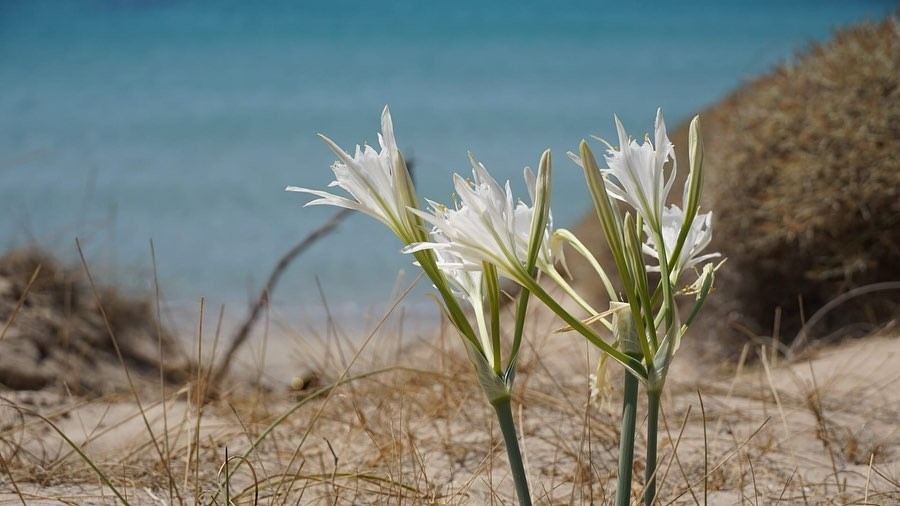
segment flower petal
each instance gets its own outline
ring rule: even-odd
[[[356,146],[355,154],[351,155],[327,137],[320,134],[321,138],[339,159],[331,167],[336,178],[328,187],[339,187],[349,194],[349,198],[324,192],[289,186],[288,191],[297,191],[321,197],[307,205],[332,205],[357,210],[375,218],[390,228],[406,243],[415,242],[425,238],[424,233],[406,209],[417,205],[409,173],[396,144],[389,108],[385,107],[381,118],[382,132],[379,136],[380,152],[369,146]]]

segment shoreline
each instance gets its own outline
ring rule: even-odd
[[[271,387],[286,388],[298,377],[334,374],[340,367],[334,361],[351,354],[369,338],[368,349],[361,354],[360,363],[369,364],[393,360],[407,349],[431,338],[441,326],[440,310],[430,299],[419,304],[402,301],[392,309],[372,306],[360,312],[354,303],[343,310],[303,307],[301,311],[291,311],[292,305],[276,303],[267,315],[263,312],[252,327],[245,341],[238,347],[231,373],[242,381],[254,379],[258,370],[264,370],[264,382]],[[217,366],[245,323],[249,310],[244,307],[242,316],[232,315],[237,309],[228,310],[219,327],[219,309],[205,308],[202,329],[199,324],[199,302],[196,308],[169,308],[164,312],[180,314],[170,325],[186,355],[194,359],[197,355],[199,343],[202,348],[202,364],[208,368],[212,357]],[[198,334],[202,330],[202,342],[198,343]],[[219,332],[218,343],[215,335],[218,328]]]

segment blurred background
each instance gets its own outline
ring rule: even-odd
[[[510,179],[517,194],[525,196],[521,170],[549,147],[555,159],[553,216],[558,226],[571,226],[591,208],[580,170],[564,155],[590,134],[614,140],[613,113],[636,135],[651,131],[656,108],[662,106],[671,129],[748,80],[847,23],[883,17],[895,8],[893,2],[799,1],[636,3],[572,2],[436,2],[160,1],[4,1],[0,1],[0,249],[37,245],[74,262],[77,258],[74,241],[78,236],[100,280],[137,291],[154,288],[149,239],[154,241],[165,303],[190,315],[201,295],[211,304],[242,308],[257,294],[275,263],[293,245],[337,211],[328,207],[301,208],[309,197],[282,191],[288,184],[323,189],[331,180],[333,155],[315,135],[322,132],[350,152],[358,142],[377,144],[381,109],[390,104],[399,146],[414,162],[420,196],[449,202],[452,172],[470,173],[466,151],[471,150],[499,180]],[[286,314],[317,315],[323,306],[317,282],[337,317],[382,312],[395,285],[409,284],[419,273],[388,230],[368,217],[354,215],[290,266],[273,299]],[[437,312],[421,282],[406,310],[425,320]],[[686,162],[686,146],[675,147]]]

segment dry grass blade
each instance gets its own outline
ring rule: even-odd
[[[679,447],[688,422],[692,407],[693,406],[689,405],[684,415],[678,435],[678,437],[673,445],[672,454],[666,467],[662,477],[659,481],[659,488],[662,489],[667,477],[673,462],[676,462],[683,478],[688,482],[687,474],[678,456],[677,451]],[[670,441],[672,440],[672,435],[668,427],[665,411],[661,410],[665,430]],[[692,489],[689,490],[695,503],[700,504]]]
[[[791,473],[790,477],[786,481],[784,485],[776,503],[777,504],[781,503],[792,481],[798,470],[798,468],[794,468]]]
[[[867,470],[865,486],[864,493],[864,503],[868,503],[869,488],[874,458],[874,453],[870,455],[869,463]]]
[[[191,460],[193,460],[194,474],[194,498],[195,504],[199,503],[200,489],[200,437],[201,421],[203,413],[203,407],[205,403],[205,397],[203,391],[202,364],[202,350],[203,326],[205,303],[205,299],[201,296],[199,304],[198,332],[197,337],[197,369],[195,406],[196,406],[194,434],[192,440],[193,452],[188,452],[187,457],[189,461],[185,469],[185,484],[187,484],[187,474],[190,470],[191,466]]]
[[[8,477],[13,488],[17,496],[24,506],[28,506],[17,483],[15,479],[7,466],[6,461],[0,453],[0,465]]]
[[[301,481],[310,481],[328,485],[333,491],[335,496],[339,498],[338,494],[349,487],[341,482],[358,480],[380,486],[389,485],[388,491],[381,489],[362,491],[370,494],[384,496],[394,502],[398,502],[404,498],[396,493],[395,488],[421,496],[421,491],[415,487],[410,486],[389,478],[368,473],[346,472],[334,472],[311,474],[304,474],[297,472],[292,474],[275,475],[269,476],[254,484],[249,488],[257,489],[274,503],[274,498],[279,496],[275,491]],[[246,493],[242,492],[232,497],[232,501],[236,501],[245,497]]]
[[[832,468],[832,474],[836,484],[837,490],[841,491],[842,487],[840,480],[838,466],[833,442],[831,441],[828,421],[821,398],[819,388],[817,383],[814,369],[810,361],[809,367],[812,383],[812,388],[807,394],[806,399],[808,407],[815,417],[818,428],[816,432],[817,437],[822,443],[829,456]]]
[[[163,440],[164,462],[167,463],[171,462],[171,450],[169,438],[168,413],[166,398],[166,385],[165,372],[163,366],[164,357],[163,346],[161,316],[161,300],[157,261],[154,241],[150,239],[149,244],[152,264],[154,285],[154,322],[157,340],[157,345],[159,360],[159,371],[160,399],[162,399],[163,427]],[[173,503],[173,494],[177,499],[179,504],[185,504],[180,491],[176,485],[175,478],[169,465],[163,465],[167,478],[167,483],[169,502]]]
[[[40,419],[55,431],[79,456],[95,473],[100,480],[105,485],[111,490],[118,500],[127,506],[129,503],[125,497],[112,482],[109,478],[93,461],[81,448],[80,446],[73,441],[56,425],[51,420],[32,410],[16,406],[16,408],[21,410],[29,415]]]
[[[42,266],[38,265],[31,276],[26,286],[18,300],[16,305],[5,324],[3,329],[0,333],[0,340],[2,340],[11,326],[25,301],[31,288],[36,280],[41,271]]]
[[[231,504],[230,491],[229,475],[226,470],[231,462],[237,459],[246,463],[253,477],[252,484],[254,493],[253,496],[253,504],[259,504],[259,480],[251,462],[249,462],[244,456],[229,456],[227,446],[225,452],[225,460],[219,468],[217,472],[217,479],[222,476],[223,471],[226,471],[224,489],[225,487],[225,505]]]
[[[241,427],[241,432],[246,437],[251,449],[255,448],[256,444],[251,436],[245,423],[233,405],[229,403],[228,406],[230,410]],[[266,473],[265,465],[261,456],[257,454],[257,462],[262,472]],[[239,456],[244,460],[249,460],[249,453]]]
[[[530,467],[529,456],[527,450],[527,446],[525,443],[525,434],[526,436],[525,427],[526,427],[523,415],[523,405],[519,404],[517,412],[518,426],[522,428],[521,431],[521,436],[520,436],[522,448],[522,454],[524,465],[525,470],[528,475],[532,475]]]
[[[870,469],[880,477],[886,481],[897,490],[900,490],[900,480],[895,479],[890,477],[881,471],[877,467],[873,467]]]
[[[708,479],[710,472],[708,468],[709,452],[706,415],[703,399],[699,389],[697,393],[699,399],[703,429],[704,459],[704,469],[703,486],[704,506],[708,505]]]
[[[691,489],[695,487],[702,482],[706,481],[710,475],[716,471],[721,467],[745,446],[767,425],[771,418],[769,416],[762,424],[723,459],[711,469],[705,472],[704,476],[692,483],[684,490],[677,494],[666,504],[669,505],[673,504]]]
[[[760,505],[759,494],[759,489],[756,478],[756,474],[753,468],[752,460],[749,454],[745,457],[747,457],[748,464],[750,468],[752,482],[753,486],[754,496],[754,505],[759,506]]]
[[[789,424],[781,398],[772,375],[772,371],[769,365],[765,349],[763,348],[760,353],[761,362],[764,368],[766,377],[782,422],[785,435],[791,442]],[[793,443],[791,443],[792,453],[796,453],[793,449]]]
[[[727,403],[731,400],[736,386],[747,361],[750,349],[750,343],[743,345],[733,377],[726,394],[724,402]],[[714,443],[716,442],[718,437],[723,419],[722,415],[717,419],[715,428],[713,432],[715,436]]]
[[[126,364],[117,340],[103,305],[91,272],[89,268],[81,246],[80,242],[76,237],[76,245],[82,265],[103,320],[120,364],[125,374],[129,387],[142,418],[146,430],[152,441],[154,447],[161,463],[165,464],[166,460],[148,420],[141,400],[133,381],[129,368]]]

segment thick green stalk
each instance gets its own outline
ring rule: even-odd
[[[532,504],[526,476],[520,451],[511,407],[510,399],[508,397],[492,404],[496,412],[503,436],[507,452],[510,467],[514,480],[519,506],[530,506]]]
[[[639,379],[627,370],[624,376],[623,406],[618,467],[618,476],[616,492],[616,506],[629,506],[631,497],[631,486],[633,470],[635,432],[636,428],[636,415],[638,399]],[[635,361],[639,360],[637,356],[631,356]]]
[[[646,465],[644,501],[645,506],[652,506],[656,493],[657,448],[658,417],[660,404],[660,392],[648,392],[648,415]]]

